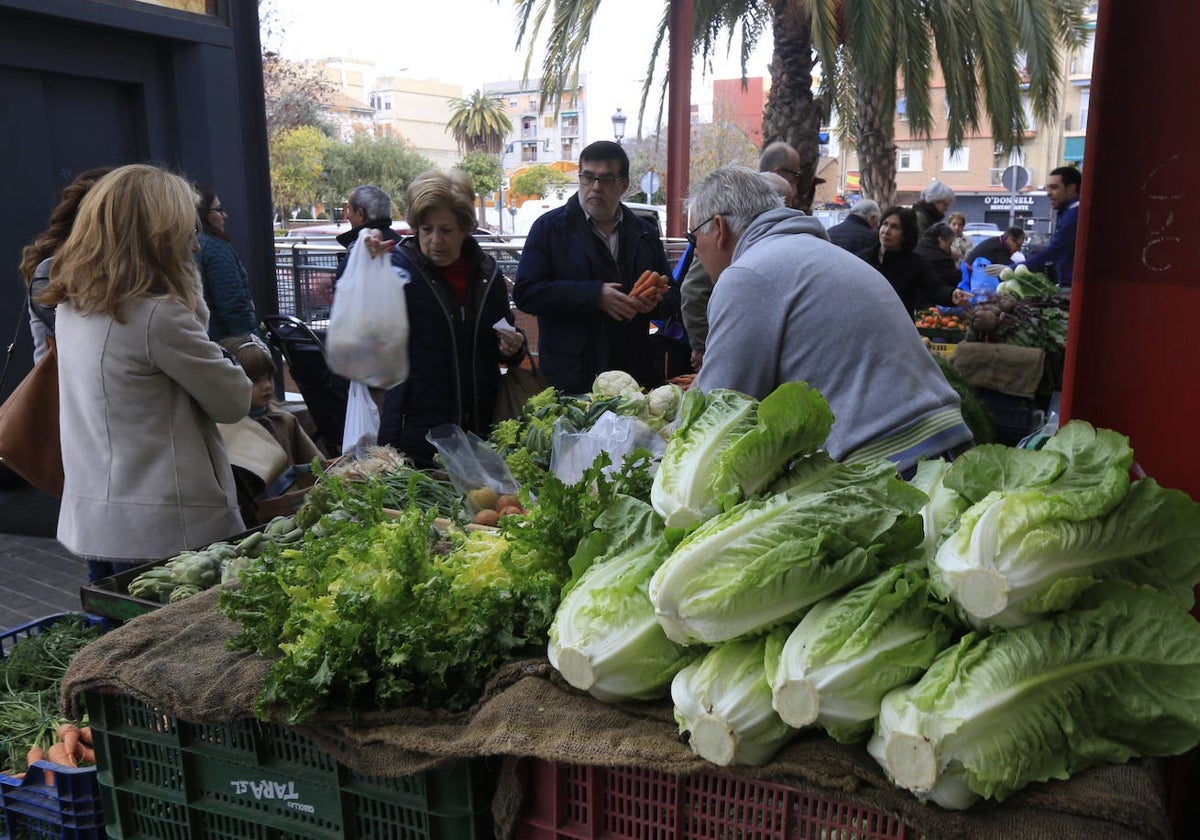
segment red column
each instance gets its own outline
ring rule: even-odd
[[[1200,351],[1193,342],[1200,333],[1200,280],[1194,214],[1200,194],[1200,116],[1186,104],[1188,82],[1200,76],[1200,4],[1178,4],[1168,14],[1146,5],[1111,1],[1101,4],[1098,19],[1064,383],[1064,418],[1077,418],[1129,435],[1139,465],[1159,483],[1200,497]]]
[[[684,232],[683,204],[688,187],[688,174],[690,163],[690,138],[692,57],[693,49],[693,0],[681,0],[670,4],[669,24],[668,117],[667,136],[667,236],[680,237]]]

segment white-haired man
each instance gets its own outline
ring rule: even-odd
[[[854,205],[846,219],[828,229],[828,234],[830,241],[848,251],[855,254],[878,245],[878,231],[881,219],[881,211],[878,203],[870,199],[861,199]]]
[[[695,386],[704,391],[727,387],[761,399],[783,382],[801,380],[822,392],[836,417],[826,447],[833,458],[851,463],[890,458],[904,474],[910,473],[920,458],[954,455],[971,445],[972,436],[962,417],[959,399],[919,337],[909,317],[888,282],[861,259],[829,242],[819,221],[783,206],[778,194],[753,171],[741,166],[726,166],[704,180],[690,198],[688,238],[694,242],[698,258],[716,281],[708,309],[710,328],[704,362]]]

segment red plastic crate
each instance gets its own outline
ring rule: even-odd
[[[757,840],[814,840],[831,836],[844,840],[906,840],[908,830],[900,820],[867,808],[787,786],[705,772],[687,776],[676,776],[658,771],[635,768],[606,768],[529,759],[521,763],[523,799],[516,840],[706,840],[718,837],[753,837]]]

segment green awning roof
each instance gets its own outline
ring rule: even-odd
[[[1065,141],[1064,153],[1063,158],[1068,161],[1082,161],[1084,157],[1085,137],[1067,137]]]

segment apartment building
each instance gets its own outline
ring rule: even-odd
[[[403,78],[397,75],[380,75],[374,62],[340,58],[329,58],[321,62],[326,78],[341,95],[335,98],[333,113],[340,126],[349,121],[349,128],[368,128],[378,135],[389,134],[401,137],[440,168],[449,168],[461,159],[454,137],[445,130],[450,117],[450,100],[462,97],[462,87],[435,81]],[[358,108],[351,107],[351,99],[361,104]],[[361,119],[364,111],[370,115],[369,119]],[[345,120],[338,116],[345,111]]]
[[[529,165],[578,164],[579,154],[588,141],[586,109],[587,101],[586,75],[580,75],[578,86],[574,92],[564,93],[556,115],[553,104],[540,101],[540,80],[512,80],[484,83],[483,92],[497,97],[512,125],[501,160],[506,173]]]

